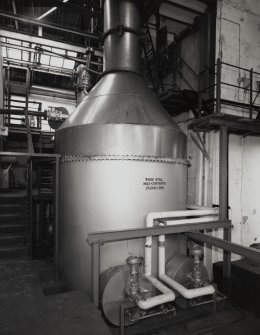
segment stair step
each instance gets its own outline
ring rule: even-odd
[[[18,197],[4,196],[0,196],[0,203],[1,205],[6,204],[26,204],[27,199],[25,198],[27,197]]]
[[[8,259],[13,258],[17,259],[26,258],[29,256],[29,252],[28,247],[1,247],[0,250],[0,259]]]
[[[8,223],[10,224],[1,224],[0,227],[0,236],[8,234],[24,234],[28,228],[27,229],[27,225],[23,224],[14,224]]]
[[[0,214],[0,227],[2,224],[15,223],[22,223],[26,224],[28,219],[27,215],[26,214],[16,213],[18,214],[14,213],[16,214]]]
[[[12,247],[25,246],[26,240],[24,234],[10,234],[6,235],[0,235],[0,246],[3,247]]]
[[[23,204],[0,204],[0,215],[5,214],[13,214],[11,213],[20,214],[25,214],[26,210],[26,206]]]

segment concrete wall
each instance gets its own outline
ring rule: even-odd
[[[216,47],[216,57],[221,58],[223,62],[231,64],[247,69],[253,68],[255,72],[260,72],[260,26],[259,22],[260,16],[260,2],[257,0],[223,0],[218,2],[217,32],[216,37],[217,44]],[[248,84],[249,75],[248,71],[231,68],[227,66],[223,66],[222,73],[222,81],[236,85],[240,82],[240,89],[230,87],[223,85],[222,90],[222,97],[228,99],[235,99],[242,102],[249,102],[249,92],[244,89],[244,85]],[[246,115],[248,110],[229,109],[228,113]],[[255,74],[253,80],[253,88],[257,89],[257,81],[260,81],[260,75]],[[258,98],[255,103],[260,104],[260,100]]]
[[[255,137],[246,137],[230,135],[229,154],[229,194],[230,216],[233,225],[232,234],[232,241],[247,246],[260,241],[260,211],[259,207],[260,189],[260,176],[258,172],[260,165],[260,139]],[[216,40],[217,40],[216,51],[216,58],[219,57],[225,62],[249,69],[253,67],[255,71],[260,71],[260,2],[256,0],[223,0],[218,2],[218,10]],[[218,203],[218,168],[219,164],[218,137],[218,133],[212,133],[208,136],[206,145],[209,149],[211,161],[207,170],[209,183],[205,186],[209,195],[203,204]],[[243,82],[240,89],[222,86],[222,98],[244,102],[249,102],[249,94],[243,89]],[[240,78],[244,77],[249,78],[249,73],[246,71],[223,66],[222,73],[222,80],[232,84],[237,84]],[[237,108],[223,108],[221,112],[232,114],[247,116],[249,111]],[[215,250],[212,256],[212,261],[222,260],[222,252]],[[213,235],[222,237],[223,232],[213,232]],[[260,79],[255,75],[254,84],[256,88],[256,80]],[[232,255],[233,260],[239,257]],[[209,261],[211,256],[210,257],[208,252]]]
[[[229,215],[233,225],[232,234],[232,241],[247,246],[260,242],[260,201],[260,138],[254,137],[244,137],[236,135],[230,135],[229,144],[229,202],[230,208]],[[216,60],[219,56],[225,62],[242,67],[249,68],[253,67],[255,71],[260,71],[260,0],[223,0],[218,2],[218,10],[216,40]],[[188,135],[188,154],[192,165],[189,169],[188,176],[189,183],[188,190],[189,203],[198,205],[209,206],[219,203],[218,195],[219,185],[218,171],[219,165],[219,132],[212,132],[205,136],[205,144],[210,156],[210,162],[205,159],[195,145],[190,136],[187,126],[190,122],[191,115],[186,114],[175,119]],[[248,96],[241,84],[239,89],[223,87],[222,92],[222,98],[244,102],[248,102]],[[237,84],[240,77],[248,77],[247,71],[223,67],[221,80]],[[213,247],[213,252],[209,249],[205,249],[205,263],[209,264],[222,259],[222,251]],[[249,111],[237,108],[223,108],[221,112],[232,114],[247,116]],[[213,236],[223,237],[223,231],[212,231]],[[232,255],[232,259],[238,259],[237,255]],[[255,81],[258,79],[256,75]]]
[[[260,221],[260,213],[258,200],[260,197],[260,177],[258,172],[260,160],[260,139],[255,137],[230,136],[229,155],[229,202],[231,209],[230,215],[234,226],[232,233],[232,241],[248,246],[253,243],[260,242],[260,225],[256,223]],[[256,72],[260,71],[260,2],[257,0],[223,0],[218,2],[217,35],[217,39],[216,57],[222,58],[222,61],[248,69],[253,68]],[[249,102],[249,93],[243,89],[243,83],[242,81],[239,89],[235,88],[223,87],[222,92],[222,97],[224,98],[237,100],[243,102]],[[238,78],[249,78],[249,73],[244,70],[232,69],[227,67],[223,67],[222,74],[223,81],[237,84],[241,80]],[[222,112],[239,115],[248,116],[248,110],[236,108],[223,108]],[[253,81],[253,85],[256,90],[256,81],[260,79],[260,75],[255,75]]]

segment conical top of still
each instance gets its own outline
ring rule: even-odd
[[[178,143],[182,142],[181,146],[184,147],[185,136],[169,115],[154,96],[146,84],[140,73],[141,52],[140,47],[141,22],[140,15],[140,5],[141,1],[133,0],[105,0],[104,5],[104,32],[103,36],[104,44],[104,73],[100,80],[86,97],[59,129],[58,132],[72,127],[96,124],[104,125],[108,124],[119,125],[139,125],[168,128],[167,129],[175,132],[174,139],[178,138]]]

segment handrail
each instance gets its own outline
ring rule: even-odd
[[[186,79],[183,74],[182,71],[181,71],[178,69],[175,70],[181,75],[181,76],[185,83],[190,87],[192,91],[197,92],[195,90],[191,85]]]
[[[228,65],[227,66],[239,69],[245,71],[249,72],[252,70],[238,66],[224,62],[220,62],[224,65]],[[260,75],[260,73],[258,72],[253,71],[254,74],[256,74]]]
[[[178,57],[184,65],[198,78],[199,78],[199,74],[196,73],[184,59],[178,54],[176,54],[178,60]]]
[[[216,109],[216,113],[220,113],[221,105],[225,102],[221,97],[221,87],[226,86],[231,87],[237,89],[242,89],[246,92],[249,92],[249,100],[244,108],[250,108],[249,114],[249,118],[252,119],[253,117],[253,110],[259,112],[259,105],[255,104],[257,98],[259,94],[259,90],[255,90],[253,87],[254,79],[254,75],[260,75],[260,73],[253,70],[254,68],[248,69],[224,62],[218,58],[217,63],[209,67],[207,66],[200,72],[199,76],[199,80],[201,83],[200,79],[205,78],[205,71],[209,74],[211,73],[212,69],[216,69],[213,74],[216,79],[215,80],[214,84],[208,85],[207,84],[199,88],[199,101],[201,101],[202,94],[211,90],[209,89],[216,87],[216,102],[217,100]],[[222,66],[223,64],[227,67],[234,68],[240,70],[246,71],[249,75],[249,87],[242,87],[238,84],[234,83],[229,83],[221,80]],[[237,104],[235,97],[234,100],[230,100],[230,103]],[[206,103],[209,103],[209,100],[206,100]],[[255,94],[255,97],[252,95]]]

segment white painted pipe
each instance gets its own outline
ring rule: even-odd
[[[162,283],[154,277],[152,275],[152,237],[148,237],[146,238],[145,249],[145,278],[158,290],[163,294],[159,295],[149,298],[145,300],[140,300],[138,303],[138,307],[144,310],[148,309],[167,302],[174,301],[175,299],[175,295],[172,290],[168,288]]]
[[[163,294],[143,300],[139,301],[138,306],[142,309],[146,309],[171,301],[175,299],[175,294],[150,274],[152,274],[152,237],[146,237],[145,246],[145,277]],[[188,217],[193,216],[207,216],[212,215],[212,217],[196,218],[171,221],[167,221],[168,225],[203,222],[213,221],[217,219],[218,209],[209,209],[189,210],[177,211],[155,212],[150,212],[146,218],[146,227],[152,227],[155,219],[164,218]],[[188,290],[183,286],[176,282],[165,274],[165,236],[161,235],[159,241],[159,277],[165,282],[185,297],[194,297],[208,294],[213,294],[215,291],[214,287],[210,285],[206,287],[196,289]],[[162,242],[162,246],[160,246],[160,242]],[[214,292],[208,293],[212,291],[212,287]]]
[[[152,275],[152,237],[146,237],[145,244],[145,275],[148,276]],[[205,222],[214,221],[218,219],[218,215],[211,215],[213,216],[209,216],[200,218],[184,219],[172,221],[167,221],[167,225],[180,225],[188,223],[192,224],[193,223]]]
[[[152,274],[152,237],[146,237],[145,244],[145,275],[147,276],[151,276]]]
[[[189,289],[188,289],[176,281],[169,277],[170,276],[165,275],[162,279],[161,277],[162,280],[179,293],[185,298],[187,299],[191,299],[207,295],[210,295],[215,293],[215,289],[212,285],[208,285],[204,287]]]
[[[163,294],[155,296],[154,296],[145,300],[140,300],[138,303],[138,307],[141,309],[146,310],[148,309],[164,303],[170,302],[175,300],[175,295],[172,290],[171,290],[158,280],[152,276],[145,276],[148,281],[158,290]]]
[[[153,225],[153,221],[156,219],[163,219],[170,218],[185,217],[196,216],[200,216],[217,215],[219,211],[218,208],[214,208],[210,209],[190,210],[171,211],[159,212],[150,212],[146,217],[146,226],[148,227],[152,227]]]
[[[204,210],[208,209],[206,210],[210,210],[213,208],[211,207],[204,206],[194,205],[187,205],[187,209],[192,210]],[[217,209],[216,207],[215,209]]]
[[[208,285],[204,287],[196,288],[192,289],[188,289],[170,277],[166,275],[165,270],[165,235],[161,235],[158,237],[159,243],[159,278],[179,293],[185,298],[187,299],[191,299],[206,295],[214,294],[215,290],[215,289],[212,285]]]
[[[218,220],[218,215],[210,215],[212,216],[208,216],[199,218],[186,219],[170,220],[164,220],[164,223],[165,221],[167,225],[172,225],[176,226],[184,224],[193,224],[203,222],[207,222],[214,221]]]
[[[176,220],[171,223],[168,220],[167,224],[179,224],[192,223],[205,222],[217,220],[218,208],[214,208],[216,209],[190,210],[173,211],[159,212],[151,212],[147,214],[146,221],[146,227],[153,227],[155,219],[162,218],[181,217],[198,216],[202,216],[215,215],[215,216],[204,218],[199,218],[185,219],[176,221]],[[150,276],[152,272],[152,262],[151,258],[152,252],[152,237],[146,237],[145,244],[145,275]]]

